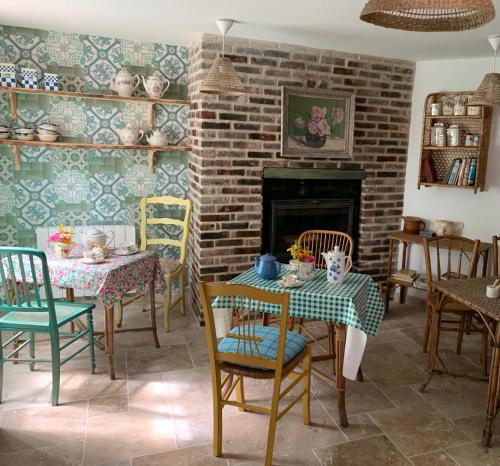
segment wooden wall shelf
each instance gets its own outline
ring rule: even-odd
[[[154,105],[190,105],[190,101],[183,99],[155,99],[147,97],[139,97],[137,96],[125,97],[119,95],[75,92],[63,91],[53,91],[42,89],[8,88],[0,87],[0,92],[4,92],[9,96],[10,104],[10,112],[13,119],[17,118],[17,94],[25,94],[44,95],[58,97],[64,96],[68,97],[90,99],[113,101],[121,101],[143,103],[147,105],[147,118],[148,126],[152,128],[154,121]],[[58,141],[54,142],[32,141],[23,141],[8,139],[2,139],[0,143],[15,146],[15,169],[20,171],[21,165],[21,155],[20,151],[22,146],[35,146],[59,148],[93,149],[110,150],[145,150],[149,152],[149,159],[148,164],[150,173],[154,171],[154,156],[156,152],[163,151],[189,151],[192,149],[187,146],[158,146],[102,144],[72,142]]]
[[[418,180],[418,190],[422,187],[440,187],[466,189],[472,190],[476,193],[484,190],[487,164],[492,108],[482,107],[480,115],[441,115],[435,116],[430,114],[432,103],[439,102],[444,99],[459,95],[466,96],[472,95],[473,91],[467,92],[445,92],[429,94],[425,99]],[[475,180],[473,185],[448,184],[444,182],[450,167],[454,159],[477,159]],[[431,145],[431,138],[432,128],[436,121],[449,125],[456,124],[460,130],[460,146],[452,146],[440,147]],[[430,164],[434,166],[436,174],[434,181],[430,182],[431,177],[426,177],[424,166],[424,159],[429,159]],[[466,133],[479,134],[479,146],[465,146],[465,139]]]
[[[0,139],[0,144],[15,146],[15,153],[16,157],[15,164],[15,169],[20,171],[21,165],[20,149],[24,146],[41,147],[64,148],[89,149],[112,150],[130,150],[134,151],[139,150],[149,151],[149,168],[150,172],[153,172],[154,166],[154,156],[156,152],[165,151],[170,151],[187,152],[192,149],[188,146],[171,145],[167,146],[133,145],[103,144],[58,141],[54,142],[32,141],[24,141],[8,139]]]

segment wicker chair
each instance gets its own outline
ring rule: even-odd
[[[488,331],[485,327],[475,319],[475,312],[462,304],[447,300],[439,311],[441,315],[437,316],[439,298],[433,288],[433,282],[441,280],[447,280],[459,278],[472,278],[476,277],[479,254],[480,241],[452,235],[424,239],[424,247],[426,267],[426,277],[428,297],[427,302],[427,316],[425,325],[423,349],[426,353],[429,345],[429,336],[432,319],[440,318],[439,332],[449,331],[458,333],[456,348],[456,353],[460,355],[464,334],[475,333],[482,333],[481,353],[480,358],[484,373],[487,374]],[[431,251],[435,254],[435,271],[432,266]],[[443,314],[449,314],[450,318],[443,319]],[[455,315],[458,319],[450,319]]]
[[[493,263],[492,274],[494,277],[498,277],[500,275],[499,262],[500,237],[500,236],[493,236],[492,238],[493,250]]]
[[[302,233],[299,238],[299,241],[303,247],[308,249],[315,258],[315,264],[316,268],[326,269],[326,263],[321,253],[331,250],[336,246],[347,255],[352,256],[353,252],[353,241],[350,235],[339,231],[323,230],[309,230]],[[299,332],[307,335],[310,339],[309,343],[315,343],[322,349],[325,354],[317,356],[313,356],[312,361],[317,361],[332,360],[333,371],[335,374],[335,327],[330,323],[326,323],[327,333],[320,336],[315,336],[307,327],[303,318],[296,320],[295,324],[298,324]],[[328,338],[328,349],[321,342]],[[362,373],[360,369],[357,379],[362,380]]]
[[[305,425],[310,425],[310,396],[311,352],[305,337],[294,332],[287,331],[289,294],[269,292],[245,285],[225,284],[207,284],[201,281],[199,288],[206,326],[213,388],[213,411],[214,425],[213,454],[217,457],[222,455],[222,409],[227,405],[238,407],[242,411],[247,411],[270,415],[270,419],[265,460],[265,466],[271,466],[277,421],[291,409],[297,402],[302,401],[303,421]],[[271,407],[258,406],[245,401],[244,386],[244,377],[259,379],[274,379]],[[212,300],[216,298],[223,299],[232,310],[234,328],[218,343],[216,337]],[[255,325],[260,317],[260,310],[269,305],[280,311],[280,328]],[[290,401],[287,406],[278,412],[280,402],[302,381],[303,385],[301,392]],[[287,376],[293,381],[282,390],[280,385]],[[236,388],[236,400],[229,400],[232,393]],[[302,372],[294,371],[298,364],[302,364]],[[221,381],[221,370],[227,374]]]

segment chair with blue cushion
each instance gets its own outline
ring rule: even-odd
[[[47,261],[45,253],[39,250],[28,248],[14,248],[0,247],[0,311],[5,313],[0,319],[0,403],[2,394],[3,378],[3,365],[5,361],[26,362],[30,363],[30,370],[34,370],[35,362],[52,362],[52,406],[58,406],[60,382],[60,367],[87,348],[89,349],[90,366],[91,372],[95,373],[93,317],[92,312],[96,305],[91,304],[57,301],[53,298]],[[51,348],[51,359],[35,358],[35,337],[37,333],[49,334]],[[81,330],[73,332],[60,331],[61,327],[85,315],[87,320],[87,329],[80,325]],[[61,353],[82,338],[86,338],[86,342],[72,353],[63,357]],[[14,349],[4,357],[3,352],[11,343],[18,342],[24,334],[28,337],[19,345],[14,345]],[[29,344],[29,356],[24,359],[18,358],[19,352]],[[15,333],[2,344],[2,332],[13,332]],[[42,290],[46,296],[42,300]],[[60,337],[66,338],[60,342]]]
[[[236,406],[241,410],[270,415],[270,419],[265,461],[266,466],[271,466],[277,421],[293,407],[297,402],[302,401],[303,420],[305,425],[310,425],[310,393],[311,353],[305,337],[295,332],[287,331],[289,293],[275,293],[244,285],[228,284],[208,284],[200,281],[199,287],[206,326],[212,377],[213,395],[214,431],[213,454],[218,457],[222,454],[222,411],[225,405]],[[271,408],[247,403],[244,393],[244,377],[259,379],[274,379]],[[217,344],[212,300],[218,298],[230,303],[234,325],[231,331]],[[280,327],[264,327],[257,324],[264,306],[272,306],[273,310],[279,312]],[[302,380],[302,389],[287,406],[280,410],[280,403]],[[281,383],[288,377],[293,380],[285,389],[281,390]],[[236,389],[236,400],[228,399]],[[221,381],[221,371],[227,375]],[[301,372],[295,369],[302,364]]]

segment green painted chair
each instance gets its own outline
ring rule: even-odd
[[[52,406],[58,406],[60,382],[60,367],[87,348],[89,348],[90,364],[91,373],[95,373],[93,317],[92,312],[96,305],[60,301],[53,298],[48,267],[45,253],[36,249],[15,247],[15,248],[0,247],[0,312],[6,312],[0,319],[0,403],[2,398],[3,374],[3,365],[5,361],[28,362],[33,372],[36,362],[52,362]],[[35,337],[37,333],[49,334],[51,346],[51,359],[35,358]],[[74,332],[60,331],[60,328],[86,314],[87,328],[80,325],[81,330]],[[61,352],[85,336],[88,341],[72,353],[63,358]],[[27,337],[4,357],[3,352],[9,344],[19,342],[24,333]],[[29,358],[20,359],[18,352],[29,345]],[[33,277],[37,276],[35,265],[36,261],[42,265],[41,270],[36,280],[38,286],[33,286]],[[13,332],[15,333],[2,344],[2,332]],[[44,291],[46,299],[41,299],[41,290]],[[60,342],[60,337],[66,338]]]

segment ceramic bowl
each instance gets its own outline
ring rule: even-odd
[[[34,134],[17,134],[16,132],[16,139],[22,141],[30,141],[34,139]]]
[[[42,130],[38,130],[37,132],[38,134],[51,135],[58,135],[60,134],[56,131]]]
[[[44,130],[42,131],[48,131],[57,132],[58,130],[57,126],[53,124],[49,123],[43,123],[37,126],[38,131]]]
[[[34,128],[15,128],[15,130],[14,130],[16,134],[24,135],[25,134],[34,134],[35,131]]]
[[[0,139],[8,139],[10,137],[11,133],[10,131],[1,131],[0,129]]]
[[[58,138],[58,134],[45,134],[39,133],[38,136],[39,140],[43,142],[55,142]]]

